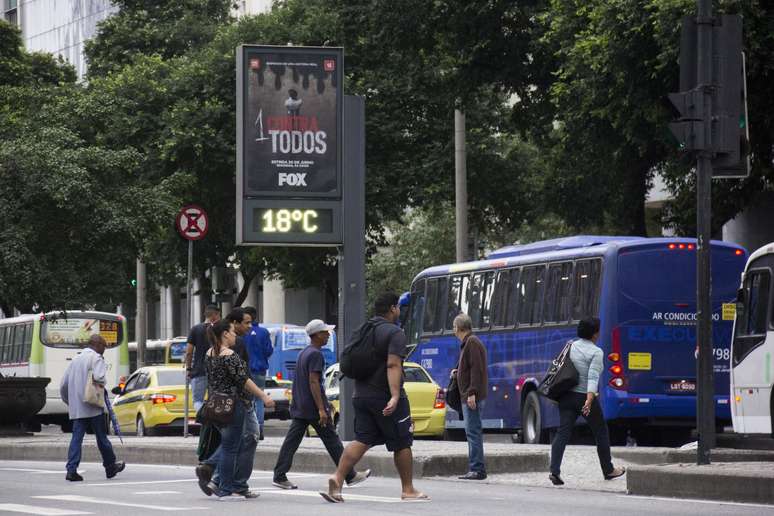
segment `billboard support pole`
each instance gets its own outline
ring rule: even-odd
[[[345,95],[343,115],[344,119],[343,130],[343,173],[342,182],[344,223],[342,228],[344,246],[340,249],[338,266],[339,282],[339,295],[337,345],[338,359],[349,337],[358,326],[365,321],[365,124],[365,106],[363,97]],[[340,430],[341,438],[348,441],[354,439],[354,412],[352,407],[353,381],[347,378],[342,378],[340,384]]]

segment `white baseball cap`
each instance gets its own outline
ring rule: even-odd
[[[335,325],[328,325],[323,321],[319,319],[314,319],[307,324],[305,328],[307,335],[311,336],[317,333],[325,331],[331,331],[335,329]]]

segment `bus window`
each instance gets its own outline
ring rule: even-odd
[[[462,280],[460,290],[460,294],[459,311],[462,312],[469,313],[470,307],[471,290],[470,285],[470,276],[466,275],[461,278]]]
[[[469,311],[467,312],[471,319],[473,327],[475,328],[479,327],[480,313],[481,315],[482,297],[484,288],[485,274],[482,272],[477,272],[472,275],[471,286],[471,292],[469,304]]]
[[[582,260],[577,262],[576,261],[573,284],[574,286],[572,296],[572,320],[579,320],[585,317],[597,315],[601,266],[601,260]]]
[[[524,267],[522,274],[519,297],[519,303],[520,307],[519,314],[519,325],[532,325],[540,323],[540,308],[545,286],[545,266]]]
[[[434,333],[440,329],[440,325],[438,319],[440,301],[439,288],[439,278],[427,279],[426,301],[424,309],[423,326],[423,333]]]
[[[495,284],[495,274],[492,270],[486,273],[481,299],[480,310],[478,320],[473,320],[473,324],[475,328],[488,329],[492,321],[492,301]]]
[[[744,280],[744,301],[742,313],[738,313],[736,337],[733,348],[735,364],[740,361],[753,349],[763,343],[767,328],[767,318],[771,279],[769,269],[760,269],[749,271]],[[761,337],[751,339],[746,337]]]
[[[15,362],[19,363],[28,361],[28,357],[25,356],[25,335],[26,325],[17,325],[16,328],[14,345],[15,353]]]
[[[447,301],[446,314],[445,329],[451,331],[453,328],[453,320],[460,312],[460,294],[462,287],[462,276],[454,276],[449,279],[447,295]]]
[[[413,284],[410,296],[410,302],[407,335],[409,344],[416,346],[418,342],[422,326],[422,315],[424,312],[424,294],[425,280],[419,280]]]
[[[494,290],[491,308],[491,324],[496,327],[501,327],[505,325],[505,317],[511,285],[510,279],[511,269],[498,271],[496,279],[494,283]]]
[[[572,274],[572,263],[570,262],[552,264],[549,267],[545,298],[543,318],[544,322],[562,323],[567,322],[570,317],[569,303]]]
[[[506,317],[505,326],[511,327],[518,324],[518,315],[521,284],[521,268],[517,269],[513,269],[511,273],[511,279],[509,291],[509,295],[507,300]]]

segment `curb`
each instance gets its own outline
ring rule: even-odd
[[[696,450],[683,450],[671,448],[649,449],[627,448],[612,448],[612,456],[631,463],[643,465],[674,464],[682,463],[689,464],[696,461]],[[739,462],[774,462],[774,451],[768,450],[749,450],[716,448],[711,451],[712,462],[732,463]]]
[[[194,467],[198,463],[194,445],[144,446],[133,443],[119,444],[114,439],[113,444],[116,455],[128,463],[185,465]],[[497,453],[486,456],[488,474],[547,471],[549,464],[548,452],[531,451],[509,454]],[[433,455],[414,451],[414,477],[448,476],[464,474],[468,469],[468,454],[442,454]],[[0,460],[49,461],[60,461],[64,464],[67,454],[67,444],[31,443],[4,445],[0,441]],[[298,472],[319,473],[332,473],[335,467],[325,449],[306,449],[300,448],[293,458],[293,470]],[[366,455],[359,464],[359,469],[370,468],[375,476],[398,477],[391,452],[374,450]],[[254,467],[261,470],[273,470],[280,448],[260,445],[256,452]],[[82,450],[82,461],[101,463],[102,459],[95,442],[85,441]]]
[[[627,470],[627,490],[629,494],[638,495],[671,497],[684,499],[688,498],[747,503],[766,504],[774,504],[774,474],[772,474],[773,463],[745,463],[747,470],[734,469],[733,465],[739,467],[738,463],[714,464],[710,466],[698,466],[691,464],[680,464],[661,466],[636,466]]]

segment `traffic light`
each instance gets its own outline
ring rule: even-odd
[[[136,278],[132,278],[130,281],[130,285],[134,288],[138,287],[137,286],[137,282]]]

